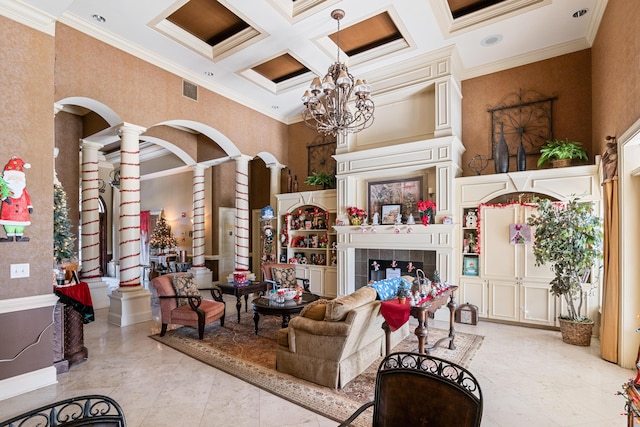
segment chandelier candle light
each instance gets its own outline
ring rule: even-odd
[[[345,16],[345,12],[340,9],[332,10],[331,17],[337,21],[337,44],[338,50],[336,62],[329,67],[328,72],[322,81],[317,75],[312,81],[309,89],[303,94],[302,101],[305,107],[302,114],[305,124],[320,133],[334,136],[338,134],[357,133],[369,127],[373,123],[375,106],[370,96],[371,87],[366,80],[355,80],[348,70],[346,64],[340,62],[340,48],[339,43],[340,21]],[[348,104],[351,102],[352,94],[355,94],[355,112],[352,112]]]

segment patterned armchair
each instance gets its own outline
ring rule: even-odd
[[[272,287],[278,288],[279,287],[295,287],[299,281],[306,292],[309,292],[309,279],[296,277],[295,264],[285,264],[275,263],[273,264],[266,264],[262,265],[263,281],[271,283]]]
[[[216,287],[204,289],[210,291],[214,301],[201,298],[200,291],[193,280],[193,276],[189,273],[174,273],[156,277],[151,280],[151,284],[156,290],[160,303],[162,327],[160,336],[165,336],[168,324],[175,324],[198,327],[199,339],[203,339],[205,325],[220,319],[220,324],[224,327],[225,311],[226,307],[220,289]]]

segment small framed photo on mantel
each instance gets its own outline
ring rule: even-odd
[[[401,219],[401,204],[388,204],[381,206],[381,224],[395,224],[400,216]]]

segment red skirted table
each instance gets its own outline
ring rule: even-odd
[[[63,341],[64,351],[64,359],[71,365],[76,362],[84,360],[88,357],[88,351],[84,344],[83,325],[94,321],[94,313],[90,291],[87,282],[78,282],[80,283],[64,286],[54,286],[54,293],[59,297],[60,302],[64,304],[64,311],[63,315],[64,319],[63,325],[64,337]]]
[[[449,286],[438,293],[435,297],[429,296],[425,298],[417,304],[412,306],[407,298],[406,304],[400,304],[397,298],[381,302],[381,313],[385,320],[382,326],[385,332],[386,344],[386,354],[390,354],[390,333],[401,327],[409,320],[409,316],[415,317],[418,321],[418,325],[415,330],[415,333],[418,338],[418,353],[429,354],[429,350],[445,341],[449,341],[449,349],[455,349],[454,338],[455,338],[454,317],[454,313],[456,308],[455,295],[456,286]],[[450,324],[449,335],[435,342],[432,346],[426,347],[428,336],[428,316],[446,304],[450,311]]]

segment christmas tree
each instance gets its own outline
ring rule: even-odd
[[[176,239],[171,232],[170,228],[162,214],[161,214],[156,224],[153,232],[150,238],[150,244],[151,248],[162,249],[177,247],[178,243]]]
[[[58,182],[54,184],[54,257],[58,262],[64,259],[69,259],[75,257],[74,246],[75,239],[71,231],[72,226],[68,216],[67,197],[65,192],[61,184]]]

